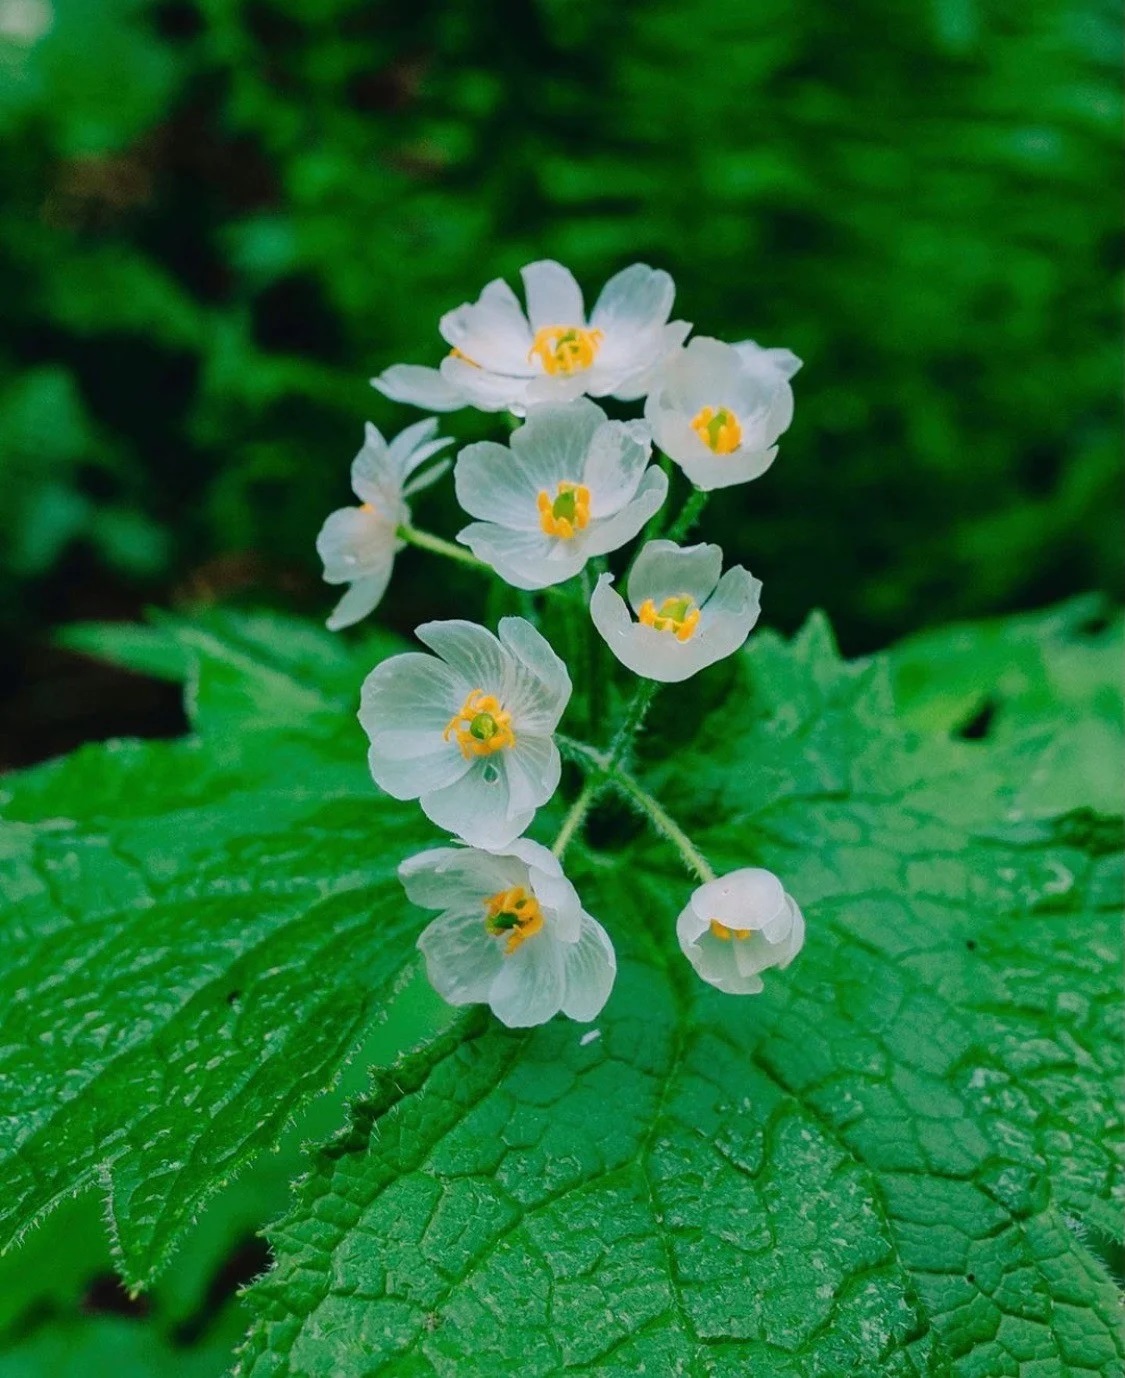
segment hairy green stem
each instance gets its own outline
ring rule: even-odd
[[[655,830],[676,847],[686,868],[704,881],[715,880],[715,872],[703,855],[680,826],[654,797],[645,790],[630,773],[611,760],[609,754],[558,733],[557,739],[566,754],[590,772],[587,784],[570,812],[576,816],[573,826],[567,827],[571,820],[570,813],[564,826],[569,842],[593,796],[590,792],[590,780],[596,781],[595,792],[608,785],[634,804]],[[583,811],[577,812],[578,802],[584,803]]]
[[[552,846],[553,853],[560,858],[584,821],[598,794],[612,778],[612,772],[628,750],[659,685],[656,681],[643,680],[637,690],[607,752],[602,753],[570,738],[560,738],[560,742],[569,753],[593,766],[580,793],[574,801]]]
[[[646,791],[626,771],[611,769],[605,777],[613,787],[633,802],[646,817],[652,827],[674,845],[688,871],[704,882],[717,879],[714,870],[686,833],[656,799]]]
[[[708,500],[709,493],[695,488],[682,508],[678,517],[667,533],[666,539],[677,543],[690,532],[699,518]]]

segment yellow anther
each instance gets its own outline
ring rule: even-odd
[[[715,937],[723,941],[738,940],[747,940],[751,935],[751,930],[736,929],[728,926],[716,919],[710,919],[710,930]]]
[[[480,364],[456,347],[452,347],[448,357],[458,359],[475,368],[481,368]]]
[[[691,426],[712,452],[719,455],[730,454],[740,446],[742,435],[741,429],[737,416],[723,406],[716,410],[710,407],[705,407],[692,419]]]
[[[663,632],[672,632],[680,642],[687,641],[694,634],[701,616],[700,609],[694,606],[693,601],[688,595],[678,595],[665,599],[658,610],[653,599],[646,600],[638,611],[638,618],[641,623]]]
[[[536,332],[528,357],[529,362],[538,355],[545,372],[551,375],[569,375],[588,368],[593,364],[604,337],[602,330],[573,326],[545,326]]]
[[[590,519],[590,493],[586,486],[563,481],[558,484],[556,496],[552,499],[547,491],[540,491],[537,499],[541,528],[544,533],[564,539],[570,539],[579,531],[586,527]]]
[[[485,694],[481,689],[473,689],[461,709],[450,721],[442,734],[446,742],[455,737],[465,758],[481,757],[516,744],[516,738],[511,726],[510,714],[504,710],[495,696]]]
[[[537,900],[522,887],[515,886],[491,896],[484,901],[486,930],[493,936],[509,935],[505,944],[505,954],[510,955],[527,939],[543,928],[544,920],[541,908]]]

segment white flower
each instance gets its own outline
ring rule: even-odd
[[[664,501],[668,486],[667,475],[657,466],[647,467],[652,447],[644,423],[609,421],[597,405],[581,398],[561,406],[536,408],[510,439],[511,449],[490,441],[467,446],[456,459],[455,484],[459,503],[478,519],[460,532],[457,538],[510,583],[522,589],[538,589],[562,582],[578,573],[589,558],[610,552],[633,538]]]
[[[801,950],[806,929],[801,911],[784,890],[779,879],[766,869],[746,867],[699,886],[677,920],[677,937],[684,953],[702,979],[729,994],[754,994],[764,989],[759,973],[771,967],[785,968]]]
[[[615,953],[603,927],[583,910],[577,894],[550,850],[522,838],[504,850],[492,852],[454,847],[433,849],[406,860],[398,870],[410,901],[423,907],[443,910],[418,938],[432,986],[451,1004],[487,1003],[498,1018],[511,1028],[543,1024],[559,1011],[582,1023],[596,1018],[608,998],[616,971]]]
[[[410,510],[405,500],[438,479],[450,465],[446,460],[407,483],[411,474],[428,459],[452,442],[452,438],[434,438],[439,422],[430,417],[402,431],[389,445],[376,427],[368,423],[365,429],[365,443],[352,464],[351,483],[363,506],[339,509],[328,516],[316,540],[317,550],[324,564],[324,579],[329,583],[351,585],[327,621],[328,629],[339,630],[361,620],[379,604],[390,578],[395,556],[403,544],[396,535],[399,526],[410,522]]]
[[[527,300],[526,314],[513,290],[500,278],[487,284],[476,303],[467,303],[442,316],[439,329],[452,351],[438,369],[396,364],[371,383],[391,399],[443,411],[471,405],[486,411],[512,410],[520,415],[536,403],[567,400],[585,394],[635,400],[645,395],[654,369],[682,343],[691,326],[686,322],[668,322],[675,287],[668,273],[635,263],[608,280],[587,320],[581,289],[572,274],[558,262],[544,259],[521,269]]]
[[[596,585],[589,607],[595,626],[618,660],[639,676],[665,682],[679,682],[739,649],[759,617],[761,583],[738,565],[721,576],[722,552],[718,545],[704,544],[683,548],[665,539],[645,543],[630,572],[627,584],[628,599],[637,618],[635,622],[625,601],[612,586],[614,576],[604,573]]]
[[[656,444],[681,466],[690,481],[705,491],[757,479],[770,465],[777,454],[776,441],[793,420],[793,394],[788,380],[801,364],[788,349],[764,349],[750,341],[734,346],[707,337],[697,337],[662,366],[646,402],[645,413]]]
[[[462,620],[436,621],[419,626],[416,635],[438,655],[410,652],[383,661],[369,674],[362,688],[359,720],[370,738],[369,765],[377,785],[397,799],[419,798],[422,809],[433,822],[478,847],[505,847],[528,827],[537,808],[551,798],[560,780],[560,757],[552,736],[571,694],[571,684],[565,665],[538,631],[523,618],[509,617],[499,622],[499,639],[481,626]]]

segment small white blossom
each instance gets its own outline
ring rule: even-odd
[[[801,363],[788,349],[763,349],[750,340],[734,346],[706,337],[697,337],[662,365],[646,403],[645,414],[657,446],[672,458],[699,489],[712,490],[752,480],[764,473],[777,455],[776,441],[792,421],[794,402],[789,380]]]
[[[370,738],[369,765],[376,784],[397,799],[417,799],[432,822],[478,847],[505,847],[528,827],[538,807],[551,798],[560,780],[560,757],[552,735],[570,698],[571,684],[565,665],[538,631],[524,618],[511,617],[500,620],[498,638],[482,627],[464,620],[434,621],[418,627],[416,636],[437,655],[408,651],[376,665],[363,684],[359,720]]]
[[[636,620],[612,585],[614,576],[604,573],[596,585],[589,607],[594,624],[618,660],[639,676],[665,682],[681,681],[739,649],[759,617],[761,583],[738,565],[721,576],[722,552],[718,545],[704,544],[683,548],[665,539],[645,543],[628,576],[627,592]]]
[[[804,942],[805,924],[800,910],[774,874],[762,868],[742,868],[698,887],[677,920],[677,934],[681,948],[699,975],[710,984],[729,994],[754,994],[764,989],[760,973],[770,967],[785,968],[799,952]]]
[[[342,508],[330,514],[317,537],[316,548],[323,562],[325,582],[351,585],[327,621],[328,628],[335,631],[353,624],[372,612],[382,598],[390,578],[396,553],[403,545],[396,530],[411,519],[406,499],[435,481],[450,467],[445,460],[424,474],[407,481],[424,462],[452,442],[452,438],[435,438],[438,421],[431,417],[405,429],[389,445],[377,428],[369,423],[365,429],[365,443],[352,464],[351,485],[362,506]]]
[[[456,460],[455,483],[459,503],[478,520],[462,530],[457,538],[516,588],[537,589],[562,582],[577,574],[589,558],[607,553],[630,541],[665,501],[668,478],[660,467],[648,465],[652,447],[644,423],[609,421],[598,405],[580,398],[561,406],[537,407],[510,439],[511,449],[494,442],[478,442],[463,449]]]
[[[484,411],[510,410],[520,414],[536,403],[564,401],[585,394],[635,400],[645,395],[654,369],[683,342],[691,326],[685,322],[668,322],[675,287],[668,273],[635,263],[608,280],[587,320],[581,289],[572,274],[559,263],[549,260],[533,262],[521,270],[527,299],[526,313],[512,289],[500,278],[487,284],[476,303],[466,303],[441,317],[440,332],[452,349],[438,369],[396,364],[371,381],[386,397],[444,412],[470,404]]]
[[[613,984],[617,964],[611,943],[603,927],[583,910],[578,895],[551,851],[525,838],[494,852],[455,847],[433,849],[406,860],[398,873],[412,903],[442,911],[417,940],[433,987],[452,1005],[487,1003],[497,1018],[510,1027],[541,1025],[560,1011],[571,1019],[587,1023],[601,1013]]]

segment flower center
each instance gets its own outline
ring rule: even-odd
[[[659,631],[673,633],[680,642],[687,641],[694,634],[701,616],[700,610],[688,595],[676,595],[665,599],[658,610],[653,599],[646,600],[638,611],[638,621]]]
[[[567,539],[572,539],[576,532],[586,527],[590,518],[590,493],[586,486],[563,481],[558,484],[556,496],[552,499],[545,489],[538,494],[538,506],[541,528],[545,534]]]
[[[736,415],[723,406],[718,409],[704,406],[693,419],[690,425],[713,453],[720,455],[730,454],[740,446],[742,436],[741,427]]]
[[[497,893],[485,900],[485,927],[490,935],[498,937],[506,934],[505,955],[511,955],[525,941],[543,928],[544,920],[541,908],[537,900],[522,887],[516,886]]]
[[[503,709],[495,696],[485,695],[481,689],[474,689],[468,696],[459,712],[451,719],[443,733],[444,740],[449,741],[455,737],[465,759],[486,756],[498,750],[515,745],[516,739],[511,726],[510,714]]]
[[[593,364],[604,337],[602,330],[571,326],[545,326],[536,332],[528,357],[529,362],[537,355],[545,372],[550,375],[569,375],[588,368]]]
[[[751,930],[735,929],[728,926],[715,919],[710,919],[710,930],[715,937],[723,941],[738,940],[747,940],[751,935]]]

